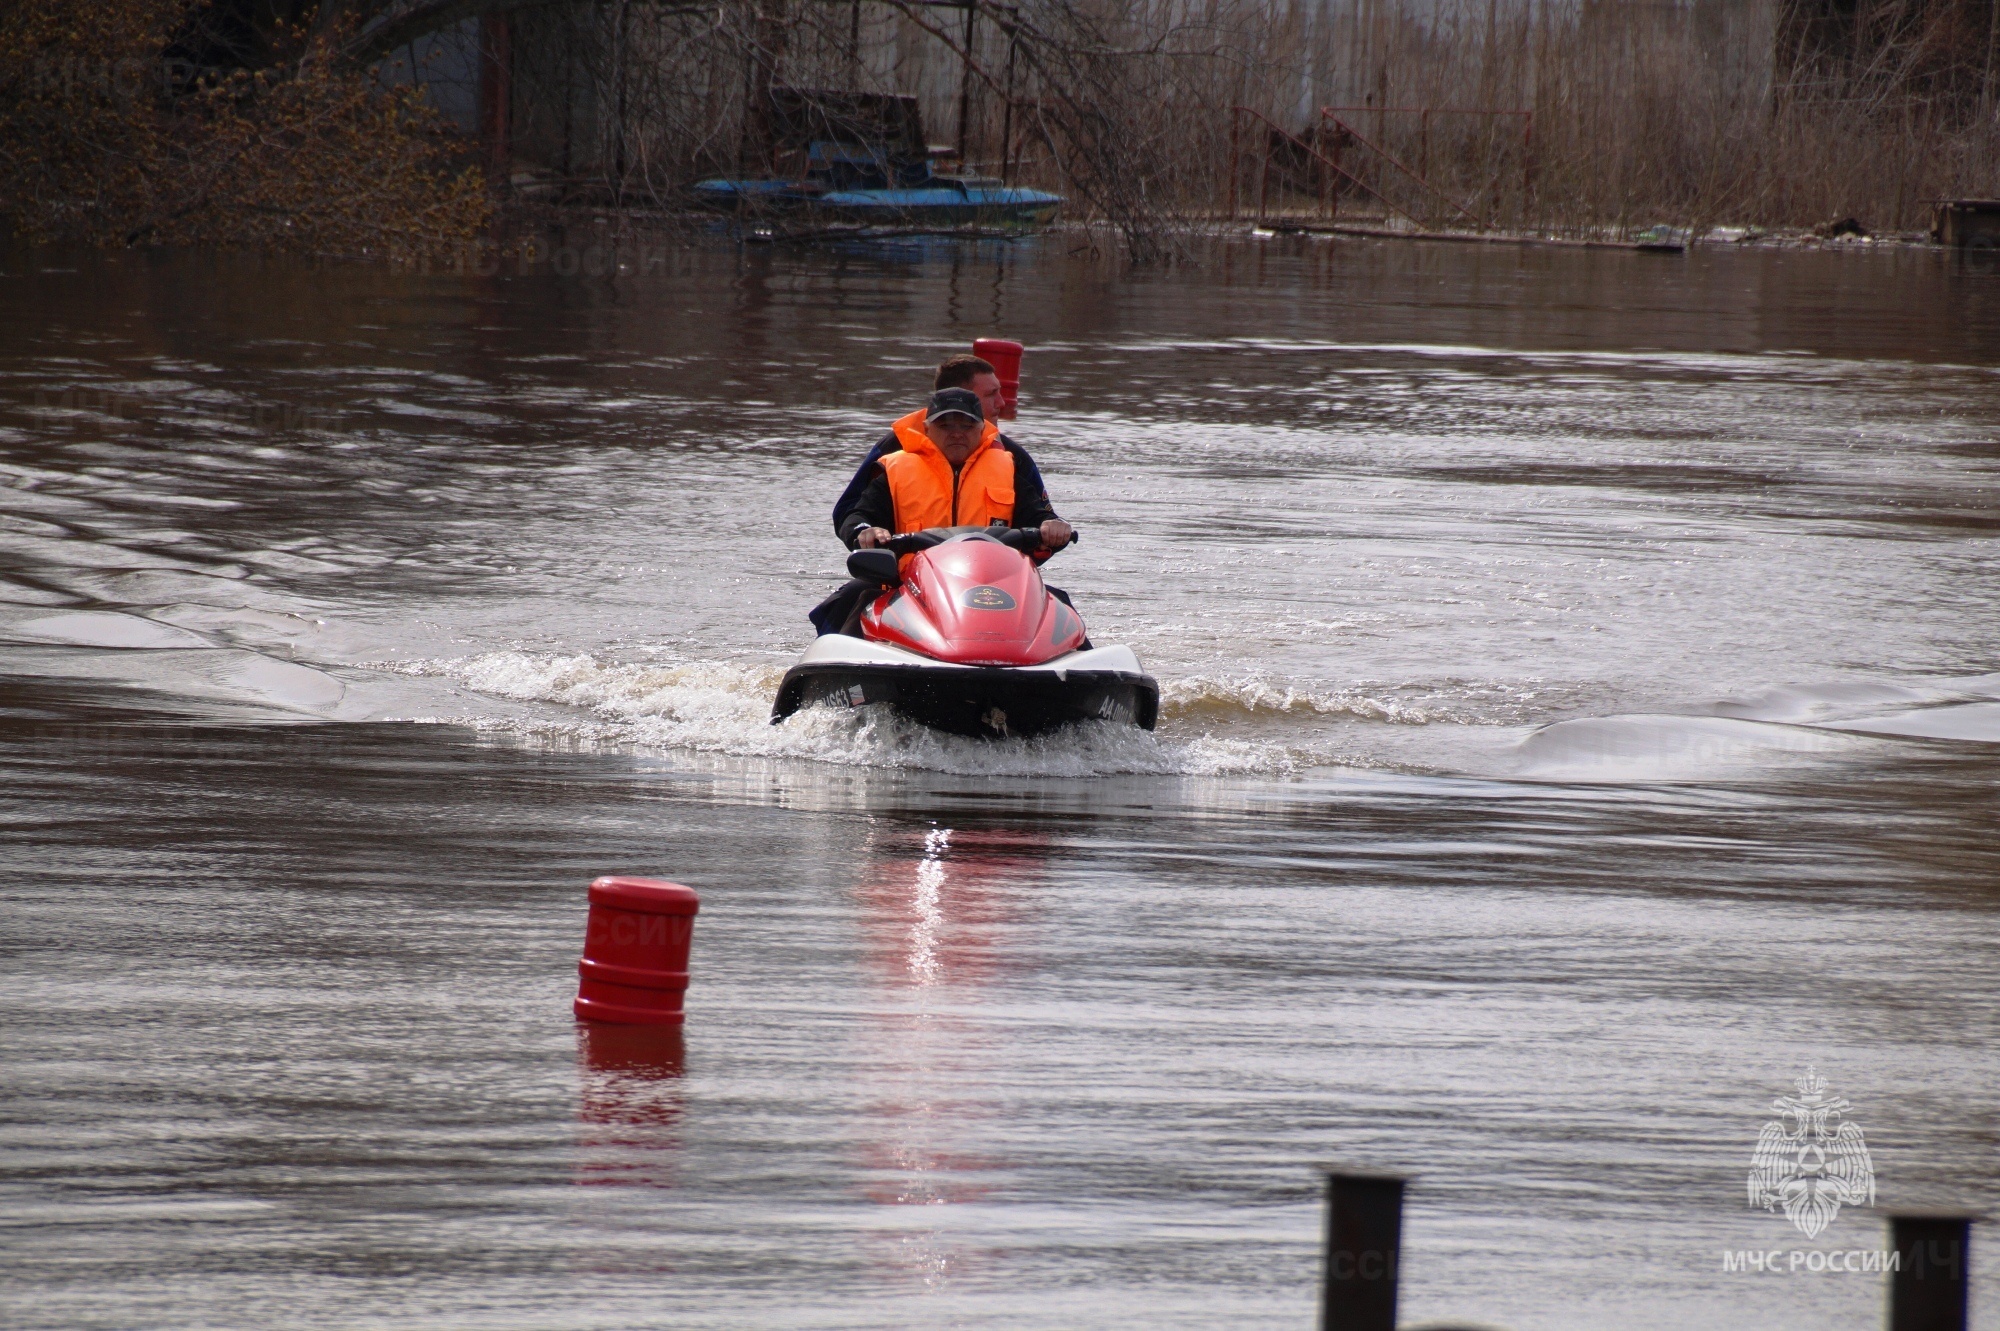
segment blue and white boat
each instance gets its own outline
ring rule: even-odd
[[[712,178],[693,185],[693,196],[702,206],[752,221],[791,225],[908,229],[1031,230],[1050,225],[1064,201],[1061,195],[1008,184],[999,178],[936,172],[935,161],[950,152],[925,146],[913,97],[773,89],[773,119],[778,161],[795,167],[789,175],[763,178]]]

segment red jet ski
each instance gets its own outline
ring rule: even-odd
[[[895,538],[884,547],[853,552],[847,562],[851,576],[882,588],[866,600],[858,619],[858,633],[823,633],[783,678],[773,710],[773,724],[807,706],[883,706],[935,729],[973,737],[1029,736],[1081,721],[1105,720],[1152,730],[1157,720],[1159,690],[1127,646],[1091,647],[1077,612],[1047,589],[1027,553],[1042,546],[1037,528],[936,528]],[[914,556],[901,568],[898,555]]]

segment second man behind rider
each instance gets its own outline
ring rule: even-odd
[[[996,444],[1011,458],[1013,469],[1011,489],[1021,510],[1019,523],[1006,513],[994,513],[1012,525],[1037,526],[1054,517],[1038,468],[1025,449],[1000,432],[995,422],[1005,401],[1001,384],[992,364],[978,357],[960,354],[949,358],[938,367],[933,380],[934,392],[955,388],[969,390],[980,402],[979,444],[988,447]],[[886,457],[906,449],[908,439],[924,440],[931,409],[927,406],[900,418],[867,455],[834,507],[833,520],[836,532],[850,549],[856,548],[861,530],[871,525],[894,531],[892,510],[869,514],[876,521],[854,522],[856,507],[884,473],[878,464]],[[932,525],[965,525],[947,516]],[[1065,523],[1059,541],[1048,542],[1052,548],[1069,539]]]
[[[1072,529],[1055,513],[1025,452],[1001,444],[997,429],[986,419],[979,395],[967,388],[948,388],[934,394],[917,427],[907,416],[895,424],[898,449],[882,453],[868,468],[869,475],[862,492],[838,524],[839,536],[851,548],[871,548],[897,535],[936,527],[1001,525],[1038,529],[1045,550],[1052,552],[1068,544]]]

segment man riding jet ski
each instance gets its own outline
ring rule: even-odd
[[[1004,389],[993,364],[975,355],[955,354],[938,365],[932,376],[931,392],[963,387],[978,395],[983,411],[982,437],[995,440],[1015,458],[1016,494],[1041,492],[1045,488],[1036,464],[1022,444],[1002,432],[996,422],[1001,419],[1007,401]],[[922,433],[928,409],[927,403],[891,425],[866,455],[834,506],[832,518],[835,534],[845,537],[849,518],[877,471],[874,465],[886,454],[900,450],[902,431]]]
[[[1081,720],[1108,719],[1153,728],[1159,692],[1128,647],[1092,648],[1068,597],[1045,587],[1035,566],[1076,538],[1039,489],[1020,494],[1016,459],[986,429],[980,397],[964,388],[935,393],[919,428],[908,417],[896,424],[900,449],[883,455],[843,526],[853,580],[811,614],[821,636],[782,681],[772,715],[775,723],[806,705],[885,705],[936,728],[973,736],[1028,735]]]

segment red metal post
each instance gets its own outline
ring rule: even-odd
[[[1343,141],[1337,130],[1331,145],[1331,156],[1330,160],[1335,176],[1332,182],[1332,206],[1330,212],[1330,220],[1338,222],[1338,207],[1339,177],[1346,174],[1341,162]],[[1320,125],[1324,128],[1324,118]]]
[[[1322,170],[1320,174],[1320,212],[1326,212],[1326,190],[1332,186],[1332,177]],[[1312,178],[1312,162],[1306,162],[1306,178]]]

